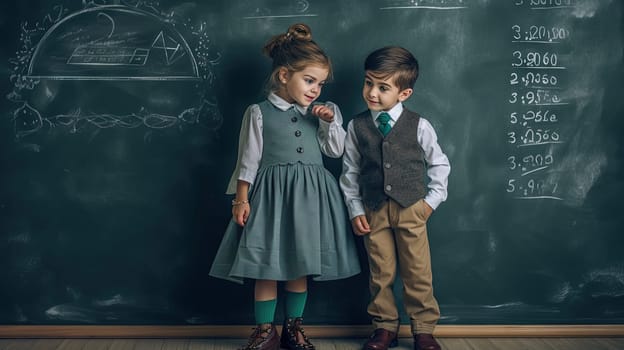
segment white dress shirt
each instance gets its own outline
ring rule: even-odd
[[[231,177],[226,193],[235,195],[236,191],[237,180],[241,180],[253,184],[257,174],[261,160],[263,147],[262,118],[262,114],[258,104],[253,104],[248,107],[244,114],[239,136],[238,155],[236,167]],[[331,102],[326,102],[325,105],[333,110],[334,114],[333,122],[329,123],[319,118],[319,125],[316,136],[322,153],[331,158],[339,158],[343,153],[344,149],[345,131],[342,127],[343,118],[337,105]],[[291,104],[272,92],[268,97],[269,101],[280,110],[285,111],[291,108],[295,108],[304,116],[308,109],[297,104]]]
[[[437,141],[437,136],[430,122],[421,117],[418,126],[416,137],[424,152],[427,169],[427,175],[430,181],[427,185],[428,190],[424,199],[434,211],[447,197],[448,178],[450,171],[450,164],[448,158],[442,151]],[[343,160],[343,170],[340,179],[340,184],[351,219],[357,216],[365,214],[359,184],[361,155],[358,150],[358,140],[353,127],[353,120],[348,123]],[[391,118],[389,122],[391,126],[395,125],[403,111],[403,103],[398,103],[387,112]],[[371,111],[371,115],[376,125],[379,126],[379,122],[375,120],[382,111]]]

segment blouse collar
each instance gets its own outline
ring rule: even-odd
[[[279,96],[272,92],[268,95],[268,99],[274,106],[283,111],[285,111],[293,107],[300,113],[304,116],[307,112],[307,107],[304,107],[299,105],[295,103],[290,103],[285,100]]]

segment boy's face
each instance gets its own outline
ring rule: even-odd
[[[376,74],[372,71],[366,71],[363,89],[363,97],[369,109],[373,111],[388,111],[399,102],[403,102],[412,94],[413,90],[409,88],[402,90],[395,84],[395,74],[382,77]]]

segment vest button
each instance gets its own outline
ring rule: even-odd
[[[303,147],[299,147],[295,150],[299,153],[303,153],[304,151]]]
[[[296,117],[292,117],[291,120],[293,123],[298,121],[298,118]]]
[[[298,131],[295,131],[295,135],[296,137],[300,137],[302,133],[300,130],[296,130]]]
[[[390,185],[386,185],[385,187],[386,191],[391,191],[392,190],[392,186]]]
[[[391,164],[386,162],[385,164],[384,162],[384,167],[387,169],[391,168]]]

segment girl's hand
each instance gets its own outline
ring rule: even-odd
[[[312,114],[329,123],[331,123],[334,119],[334,114],[333,110],[325,105],[321,104],[317,104],[312,106],[311,114],[312,112]]]
[[[365,215],[359,215],[361,216],[357,216],[352,219],[352,227],[355,234],[359,236],[362,236],[370,233],[371,231],[369,224]]]
[[[234,221],[239,225],[243,227],[244,227],[249,215],[250,211],[250,207],[249,203],[243,203],[245,204],[240,204],[232,206],[232,213]]]

